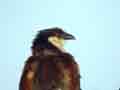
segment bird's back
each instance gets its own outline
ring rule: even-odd
[[[76,63],[71,55],[65,53],[65,54],[54,55],[42,56],[31,56],[26,63],[21,81],[20,86],[21,87],[25,87],[25,85],[26,83],[26,86],[30,88],[31,89],[27,89],[23,88],[19,90],[79,90],[80,88],[79,76],[77,64]],[[34,73],[34,74],[31,80],[32,81],[30,81],[26,78],[27,79],[24,79],[27,75],[29,71],[35,72]],[[21,82],[24,80],[24,81],[28,81],[30,83]],[[23,85],[22,83],[23,83],[24,83]]]

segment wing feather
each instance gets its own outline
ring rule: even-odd
[[[20,85],[20,89],[18,90],[80,90],[80,82],[78,66],[74,59],[71,55],[67,54],[63,54],[61,55],[55,55],[57,56],[52,55],[44,57],[40,56],[39,57],[33,56],[28,59],[25,65],[23,73],[21,78]]]

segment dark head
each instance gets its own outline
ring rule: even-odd
[[[40,30],[33,41],[33,47],[32,45],[33,49],[35,47],[45,48],[49,48],[53,45],[54,46],[59,47],[63,46],[64,42],[64,40],[68,40],[75,39],[74,36],[73,36],[70,34],[63,31],[62,29],[56,27],[54,28],[50,28],[42,30]]]

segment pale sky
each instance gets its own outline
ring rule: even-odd
[[[118,90],[120,87],[120,24],[120,0],[1,0],[0,3],[0,42],[1,40],[0,51],[1,55],[0,57],[1,61],[0,66],[0,90],[18,90],[18,84],[20,77],[21,72],[25,61],[30,55],[30,50],[31,42],[38,30],[44,28],[57,26],[62,28],[66,31],[76,36],[77,40],[75,41],[70,41],[66,43],[66,50],[73,55],[80,66],[80,70],[82,77],[81,81],[81,85],[83,90]]]

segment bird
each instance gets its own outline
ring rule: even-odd
[[[64,49],[64,47],[65,41],[70,40],[75,40],[75,37],[72,35],[66,32],[62,29],[58,27],[51,27],[53,28],[48,28],[40,30],[37,34],[33,40],[31,48],[32,53],[31,54],[27,59],[25,62],[22,73],[20,79],[19,86],[19,90],[81,90],[80,83],[80,72],[79,68],[80,68],[78,64],[75,60],[73,56]]]

